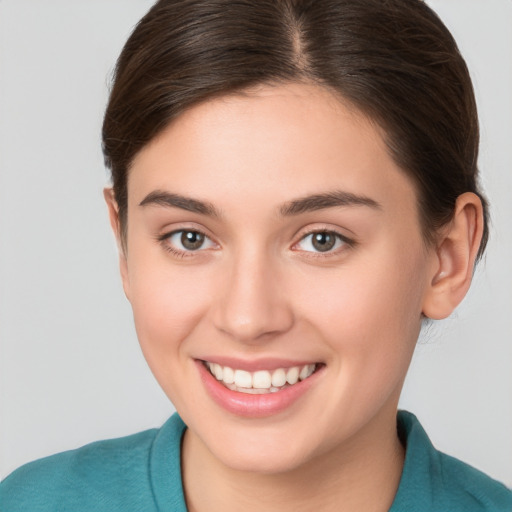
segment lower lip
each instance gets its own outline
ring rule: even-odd
[[[315,382],[323,369],[323,366],[306,379],[284,389],[276,392],[261,394],[250,394],[233,391],[227,388],[213,377],[201,361],[196,361],[202,381],[208,393],[215,402],[224,409],[233,414],[240,416],[253,418],[266,417],[277,414],[287,409],[309,390]]]

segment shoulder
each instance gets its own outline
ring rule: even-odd
[[[416,417],[401,410],[398,417],[398,426],[399,434],[406,447],[406,457],[401,481],[391,512],[416,511],[444,512],[448,510],[452,512],[512,512],[512,490],[473,467],[455,458],[436,450]]]
[[[152,429],[125,437],[91,443],[83,447],[44,458],[25,465],[15,471],[0,483],[0,507],[3,512],[25,511],[42,512],[72,510],[76,512],[83,510],[106,510],[113,511],[150,510],[155,507],[150,471],[153,446],[160,433],[173,418],[161,429]]]
[[[438,466],[439,480],[443,485],[442,493],[452,504],[467,502],[467,507],[460,510],[488,511],[497,512],[512,512],[512,490],[508,489],[506,486],[473,467],[455,458],[441,452],[437,452],[439,462]]]

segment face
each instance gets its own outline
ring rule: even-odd
[[[151,370],[189,427],[189,433],[217,460],[232,468],[269,472],[289,471],[328,453],[347,451],[362,443],[380,443],[380,434],[393,429],[398,397],[419,332],[430,258],[422,239],[414,186],[388,155],[379,129],[322,87],[292,84],[262,87],[247,93],[212,100],[188,110],[135,157],[128,185],[128,222],[125,257],[121,257],[124,288],[132,305],[138,337]]]

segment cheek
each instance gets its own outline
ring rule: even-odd
[[[308,291],[304,296],[307,305],[302,314],[322,332],[322,337],[330,346],[332,357],[331,364],[337,367],[338,385],[358,397],[389,393],[400,385],[407,371],[421,327],[421,309],[424,290],[424,258],[421,247],[417,251],[405,254],[393,249],[380,251],[366,258],[362,258],[337,270],[323,282],[319,279],[306,283]]]
[[[166,387],[164,381],[171,378],[175,373],[168,370],[174,366],[182,364],[187,358],[187,340],[191,334],[203,321],[211,295],[212,283],[201,270],[165,264],[165,255],[163,259],[158,257],[150,261],[133,259],[130,265],[131,302],[137,334],[144,356],[160,384]]]
[[[326,361],[332,370],[331,393],[324,397],[323,416],[338,419],[327,422],[328,438],[338,439],[341,434],[349,436],[369,422],[376,412],[395,408],[412,356],[421,324],[421,300],[422,292],[420,259],[398,259],[390,254],[389,258],[384,257],[370,265],[369,261],[359,267],[346,268],[334,281],[338,284],[324,288],[329,291],[317,303],[314,320],[322,333],[322,338],[329,346],[330,360]],[[339,425],[345,425],[341,431]]]
[[[354,332],[359,347],[389,337],[410,340],[411,330],[415,331],[421,320],[421,308],[424,291],[424,259],[420,253],[415,256],[400,255],[390,251],[377,257],[360,258],[357,262],[348,264],[325,274],[317,273],[304,281],[302,297],[296,302],[304,302],[303,315],[313,312],[319,324],[332,331],[332,337],[338,338],[337,334]]]

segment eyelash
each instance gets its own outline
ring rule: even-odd
[[[334,235],[336,239],[343,243],[342,247],[334,250],[328,250],[324,252],[320,251],[301,251],[307,254],[309,258],[326,258],[331,257],[348,248],[352,248],[356,245],[355,241],[330,228],[323,229],[313,229],[302,234],[298,242],[292,245],[292,249],[302,242],[308,237],[318,234],[325,234]],[[177,258],[182,258],[193,257],[205,250],[200,248],[196,250],[183,250],[177,249],[168,241],[172,236],[185,233],[195,233],[201,235],[212,243],[214,243],[208,235],[199,229],[196,228],[192,229],[180,229],[165,233],[157,237],[157,240],[164,248],[167,251]]]
[[[189,233],[193,233],[201,235],[207,240],[211,241],[211,238],[205,233],[199,229],[196,228],[192,229],[180,229],[165,233],[157,237],[157,241],[161,243],[165,250],[172,254],[174,256],[178,258],[182,258],[193,257],[197,255],[197,253],[202,252],[201,249],[195,250],[181,250],[174,247],[169,241],[171,237],[178,234]]]
[[[292,246],[295,247],[302,242],[308,237],[318,234],[324,234],[333,235],[336,239],[342,243],[342,246],[332,250],[328,250],[324,252],[320,251],[302,251],[306,253],[308,258],[327,258],[335,256],[349,248],[353,248],[356,244],[354,240],[349,238],[335,230],[331,228],[325,228],[319,228],[313,229],[302,234],[298,242],[297,242]]]

